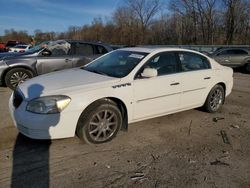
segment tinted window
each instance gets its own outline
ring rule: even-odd
[[[234,50],[234,54],[239,55],[249,54],[247,52],[243,50],[237,49],[238,50]]]
[[[78,43],[77,45],[76,43],[75,53],[76,55],[80,55],[87,56],[94,55],[94,51],[92,45],[88,44]]]
[[[206,58],[197,54],[186,52],[183,52],[179,53],[179,58],[181,65],[181,70],[184,71],[190,71],[197,70],[208,69],[210,68],[210,64]]]
[[[161,53],[152,58],[152,59],[143,66],[141,71],[139,74],[143,71],[144,68],[153,68],[157,70],[158,74],[158,76],[170,74],[178,72],[177,71],[178,65],[177,60],[175,54],[176,53],[171,52],[167,52],[165,53]]]
[[[97,45],[96,48],[97,54],[106,54],[108,51],[102,46]]]
[[[218,55],[240,55],[249,54],[245,51],[240,49],[236,49],[232,50],[225,50],[219,53]]]

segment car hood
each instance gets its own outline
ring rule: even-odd
[[[18,89],[21,91],[25,98],[28,101],[41,96],[56,95],[61,95],[84,89],[84,91],[89,91],[87,90],[95,89],[109,85],[120,81],[120,78],[111,77],[95,73],[90,72],[79,68],[71,69],[43,75],[31,79],[27,81],[20,85]]]
[[[31,53],[23,52],[25,53],[13,52],[8,52],[4,53],[0,53],[0,60],[8,60],[20,58],[24,58],[37,56],[37,53]]]

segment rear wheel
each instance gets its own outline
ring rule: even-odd
[[[224,102],[225,98],[225,93],[224,88],[220,85],[215,85],[211,90],[207,98],[204,106],[207,111],[211,113],[213,113],[219,110],[222,106]]]
[[[111,103],[107,101],[103,101],[91,107],[84,112],[79,119],[76,132],[77,136],[81,139],[88,143],[100,144],[101,143],[107,142],[113,139],[116,135],[120,129],[122,124],[122,116],[120,111],[118,107],[113,103]]]
[[[5,77],[5,82],[6,86],[13,90],[20,84],[29,79],[33,77],[34,76],[32,72],[31,71],[24,68],[14,68],[7,72],[7,73]]]

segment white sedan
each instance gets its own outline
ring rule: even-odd
[[[119,130],[127,129],[129,123],[174,113],[203,106],[209,112],[215,112],[219,110],[225,101],[225,97],[231,93],[233,84],[233,72],[231,68],[225,67],[219,64],[212,59],[198,52],[189,50],[169,48],[124,48],[109,53],[97,59],[83,67],[48,74],[34,78],[25,82],[18,87],[11,96],[9,104],[12,117],[19,131],[26,136],[36,139],[54,139],[72,137],[76,134],[79,138],[84,140],[88,143],[101,143],[106,142],[114,138]]]
[[[16,45],[16,46],[9,48],[9,52],[18,52],[22,53],[30,49],[31,47],[32,49],[32,45]]]

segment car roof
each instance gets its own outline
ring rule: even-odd
[[[124,50],[137,52],[150,53],[156,52],[171,51],[178,51],[193,52],[198,54],[202,54],[203,56],[205,55],[197,51],[191,50],[180,48],[160,47],[131,47],[127,48],[122,48],[117,50]]]
[[[82,40],[77,40],[65,39],[64,41],[66,41],[70,43],[77,43],[77,42],[90,44],[101,45],[106,46],[110,46],[108,44],[101,42],[86,41]],[[63,38],[62,40],[63,42]]]
[[[250,53],[250,48],[244,47],[224,47],[222,48],[221,48],[213,52],[213,54],[217,54],[223,51],[228,50],[243,50],[247,52],[248,53]]]

